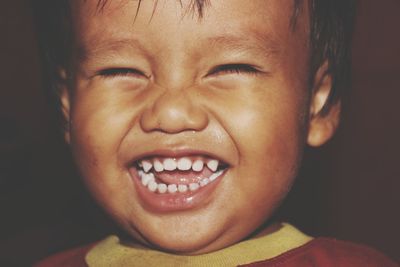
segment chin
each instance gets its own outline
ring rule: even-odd
[[[146,237],[142,235],[138,238],[137,234],[134,235],[134,238],[144,245],[148,247],[167,252],[180,255],[197,255],[211,252],[220,249],[229,245],[231,243],[224,242],[221,238],[221,234],[215,233],[207,233],[196,231],[196,235],[191,231],[182,232],[182,231],[178,234],[171,232],[168,234],[152,234]]]

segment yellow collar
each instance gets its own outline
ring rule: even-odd
[[[302,233],[294,227],[288,224],[282,224],[282,227],[277,231],[267,235],[243,241],[226,248],[207,254],[192,256],[182,256],[149,249],[138,245],[128,245],[122,244],[117,236],[110,236],[96,245],[86,256],[86,263],[90,266],[102,267],[103,266],[142,266],[163,266],[167,267],[184,266],[198,267],[203,266],[235,266],[273,258],[293,249],[301,246],[310,241],[312,238]]]

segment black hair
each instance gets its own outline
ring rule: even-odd
[[[341,99],[344,90],[349,87],[351,66],[351,38],[353,29],[356,0],[308,0],[310,23],[309,35],[310,55],[310,86],[316,72],[324,62],[328,62],[328,73],[332,75],[333,86],[326,104],[322,110],[322,114],[327,113],[332,105]],[[73,35],[70,21],[71,17],[70,0],[31,0],[34,16],[37,26],[38,37],[43,63],[44,79],[44,85],[58,116],[61,122],[61,117],[58,86],[62,80],[59,71],[61,67],[67,67],[72,51],[71,47]],[[198,16],[202,17],[206,7],[211,4],[210,0],[191,0],[189,11],[197,12]],[[294,11],[291,23],[295,28],[296,20],[306,0],[294,0]],[[103,10],[109,0],[98,0],[97,8],[99,12]],[[139,0],[138,13],[141,1]]]

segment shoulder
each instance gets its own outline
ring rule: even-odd
[[[394,266],[399,266],[384,255],[376,250],[366,246],[349,242],[326,238],[317,238],[312,243],[309,252],[313,255],[323,264],[326,260],[327,265],[320,265],[323,266],[331,266],[327,264],[331,264],[333,266],[350,266],[381,267],[385,266],[389,267]]]
[[[56,266],[63,267],[86,267],[85,258],[86,254],[97,244],[95,243],[83,246],[67,250],[53,255],[41,261],[34,265],[34,267],[52,267]]]
[[[314,266],[335,267],[333,266],[350,267],[355,267],[359,266],[366,267],[399,267],[399,264],[392,261],[380,252],[366,246],[328,238],[317,238],[302,246],[287,252],[273,259],[250,264],[244,266],[253,266],[257,267],[266,266],[278,266],[285,267],[295,266],[297,267]]]

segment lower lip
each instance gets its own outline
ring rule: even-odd
[[[134,167],[130,172],[131,176],[133,180],[139,196],[145,208],[157,212],[167,212],[182,211],[196,208],[200,206],[206,205],[209,201],[213,193],[222,179],[226,172],[226,169],[219,178],[205,186],[193,192],[180,193],[176,193],[172,194],[170,193],[160,194],[151,192],[145,187],[141,183],[136,169]]]

